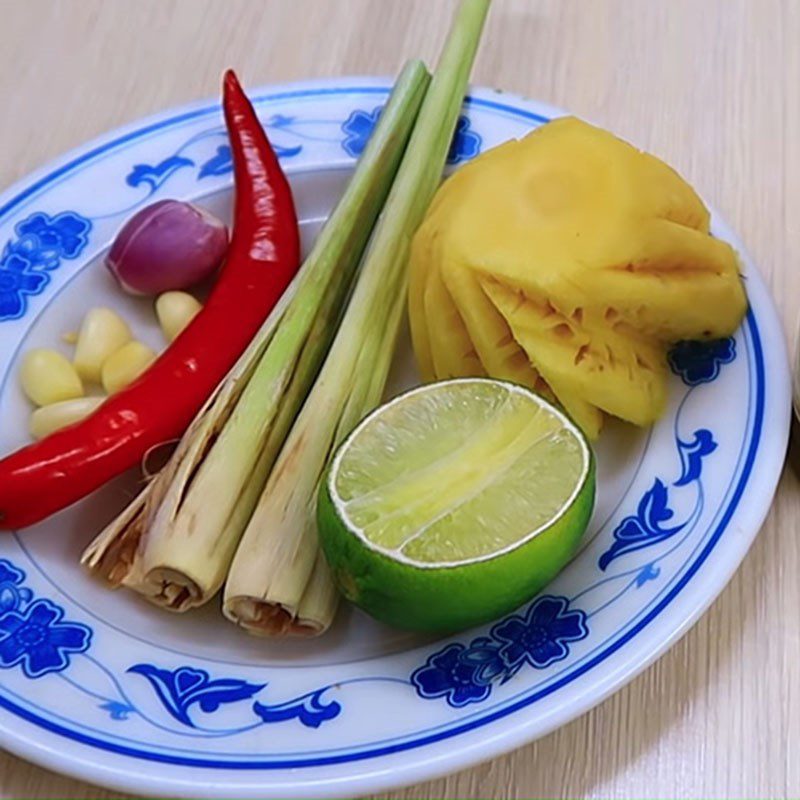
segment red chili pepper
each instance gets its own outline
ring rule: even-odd
[[[231,70],[224,77],[223,105],[233,157],[235,192],[233,231],[227,261],[204,308],[158,360],[134,383],[109,399],[88,418],[0,460],[0,529],[17,529],[39,521],[82,498],[118,474],[138,464],[152,447],[180,437],[211,393],[229,371],[259,329],[298,269],[300,252],[298,226],[290,188],[253,108]]]

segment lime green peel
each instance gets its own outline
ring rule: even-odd
[[[447,632],[478,624],[513,610],[543,587],[571,558],[588,523],[593,505],[595,486],[593,455],[583,434],[562,411],[523,387],[490,379],[458,379],[424,386],[402,395],[368,416],[340,446],[319,496],[319,527],[322,544],[336,579],[345,595],[372,615],[397,627]]]

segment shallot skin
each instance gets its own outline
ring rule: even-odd
[[[205,210],[186,202],[170,199],[165,199],[147,206],[128,220],[119,232],[106,258],[106,265],[126,292],[136,295],[157,295],[167,291],[187,289],[210,277],[222,263],[228,247],[228,230],[221,221]]]

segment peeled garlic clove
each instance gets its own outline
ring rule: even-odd
[[[67,358],[55,350],[42,348],[31,349],[24,357],[19,374],[22,389],[31,401],[39,406],[43,406],[71,399],[82,397],[84,393],[82,382],[76,370]]]
[[[38,409],[31,414],[29,422],[29,429],[32,436],[36,439],[42,439],[56,431],[80,421],[97,409],[104,401],[105,397],[82,397],[77,399],[67,400],[44,406]]]
[[[125,321],[109,308],[96,308],[89,311],[82,322],[78,337],[74,359],[74,365],[79,375],[86,381],[100,382],[102,366],[109,357],[132,339],[131,330]]]
[[[171,343],[180,334],[202,308],[201,304],[191,295],[185,292],[177,291],[171,291],[161,294],[157,299],[155,305],[156,314],[165,337]]]
[[[78,331],[68,331],[61,334],[61,340],[66,344],[71,345],[75,345],[78,340]]]
[[[101,379],[103,387],[108,394],[114,394],[127,386],[142,374],[156,358],[157,354],[149,347],[138,341],[131,341],[116,351],[104,362],[101,372]]]

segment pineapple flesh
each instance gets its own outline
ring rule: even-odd
[[[692,188],[669,166],[607,132],[569,116],[548,123],[522,139],[491,149],[455,173],[442,185],[412,244],[409,301],[412,341],[425,380],[484,375],[515,381],[557,400],[591,438],[599,434],[605,413],[642,426],[655,422],[665,407],[667,391],[666,348],[677,340],[718,338],[735,332],[748,306],[733,248],[709,235],[709,212]]]

